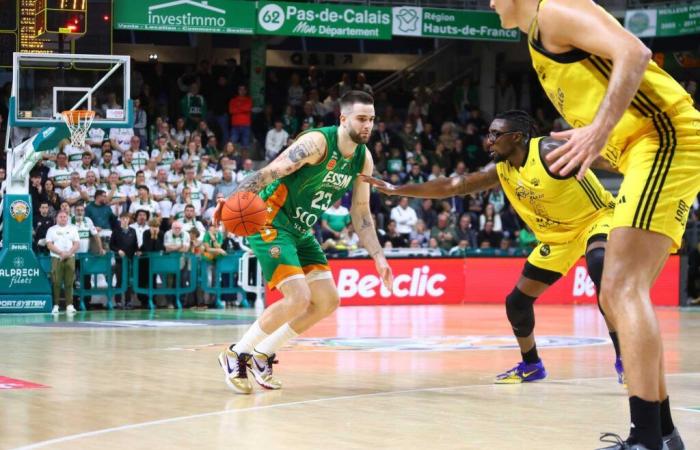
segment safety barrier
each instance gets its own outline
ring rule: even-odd
[[[132,289],[137,294],[148,295],[148,308],[155,309],[153,297],[157,295],[167,295],[175,297],[175,305],[178,309],[182,308],[181,297],[196,291],[197,283],[193,282],[197,279],[198,259],[195,254],[165,253],[150,253],[134,257],[132,268]],[[139,285],[139,267],[148,261],[148,277],[145,288]],[[160,276],[164,286],[158,288],[155,284],[156,276]],[[175,278],[174,287],[167,287],[169,277]],[[185,285],[184,280],[185,274],[190,281],[189,285]]]
[[[206,259],[199,259],[199,287],[205,294],[211,294],[215,296],[215,307],[222,308],[225,306],[222,300],[222,295],[229,294],[240,294],[242,299],[240,307],[249,307],[244,290],[234,282],[234,275],[238,275],[241,258],[244,253],[240,251],[217,257],[213,262]],[[223,276],[229,275],[228,286],[223,286]]]

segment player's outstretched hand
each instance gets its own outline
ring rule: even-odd
[[[608,139],[608,135],[601,131],[601,128],[595,125],[590,125],[579,128],[576,128],[560,132],[553,132],[549,135],[555,139],[568,141],[558,148],[549,153],[546,157],[547,161],[552,163],[549,168],[551,172],[565,176],[578,169],[576,177],[580,180],[584,178],[587,170],[600,154]]]
[[[375,262],[377,272],[382,280],[383,285],[391,292],[393,291],[393,272],[386,259],[382,258],[382,259]]]
[[[395,192],[398,188],[394,185],[377,178],[372,177],[362,174],[358,174],[360,180],[369,184],[377,188],[381,192],[388,195],[396,195]]]
[[[212,218],[212,224],[217,227],[218,227],[221,221],[222,208],[226,200],[222,199],[218,199],[216,208]]]

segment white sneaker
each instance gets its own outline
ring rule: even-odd
[[[75,314],[77,312],[74,306],[71,304],[72,305],[68,305],[66,309],[66,313],[71,314]]]
[[[59,314],[59,307],[58,305],[54,305],[51,312],[53,314]]]

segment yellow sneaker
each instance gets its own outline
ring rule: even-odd
[[[282,387],[282,383],[273,376],[273,364],[278,362],[275,358],[275,354],[269,355],[256,351],[255,350],[253,356],[249,359],[248,366],[256,382],[263,388],[273,390],[277,390]]]
[[[225,374],[225,381],[227,386],[236,393],[243,394],[250,394],[252,391],[252,386],[247,376],[247,368],[248,362],[251,358],[250,354],[244,353],[238,354],[229,347],[218,355],[218,360]]]

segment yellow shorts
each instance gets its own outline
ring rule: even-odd
[[[680,246],[691,206],[700,189],[700,113],[688,103],[684,101],[664,113],[654,116],[653,123],[631,136],[620,158],[620,169],[625,177],[618,194],[613,223],[613,228],[624,227],[633,227],[660,233],[673,239],[673,250],[677,250]]]
[[[602,214],[598,215],[591,223],[582,226],[582,230],[574,240],[567,243],[550,243],[542,242],[532,251],[528,257],[527,262],[538,268],[565,275],[581,257],[585,254],[587,245],[591,239],[596,240],[606,240],[608,234],[611,229],[613,221],[613,210],[609,209],[605,209]]]

